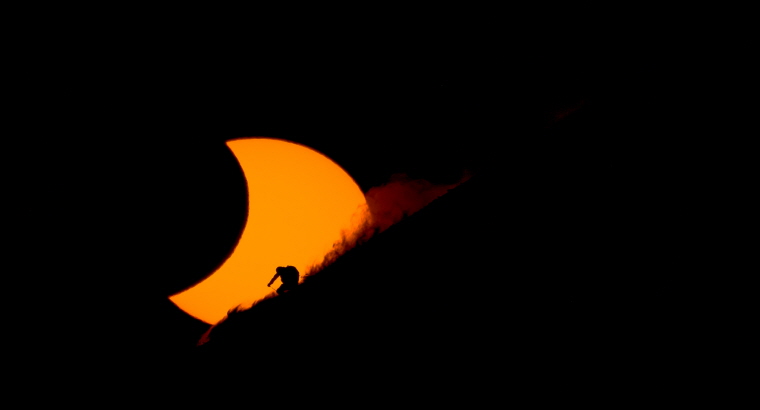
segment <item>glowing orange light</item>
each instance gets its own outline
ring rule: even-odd
[[[187,313],[209,324],[213,324],[224,318],[229,310],[238,306],[248,307],[269,294],[280,285],[279,278],[269,289],[266,285],[274,274],[277,266],[294,265],[304,275],[311,266],[322,262],[323,258],[344,235],[349,235],[357,229],[367,216],[365,197],[355,181],[338,165],[322,154],[304,146],[282,140],[265,138],[249,138],[228,141],[228,145],[242,167],[248,186],[248,218],[241,237],[232,255],[208,278],[191,288],[170,297],[171,301]]]

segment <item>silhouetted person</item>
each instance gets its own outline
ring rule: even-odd
[[[298,285],[299,279],[299,271],[293,266],[287,265],[289,266],[283,267],[281,266],[276,268],[276,273],[270,281],[267,286],[270,287],[275,280],[280,277],[282,284],[276,291],[278,294],[282,294],[293,289]]]

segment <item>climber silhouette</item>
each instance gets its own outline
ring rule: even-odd
[[[279,295],[287,292],[293,289],[298,285],[299,279],[299,271],[293,266],[288,265],[284,267],[282,266],[276,268],[276,273],[270,281],[267,286],[271,287],[272,283],[279,277],[281,278],[282,284],[276,291]]]

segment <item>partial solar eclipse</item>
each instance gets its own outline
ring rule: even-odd
[[[246,308],[270,294],[280,285],[279,278],[270,288],[266,286],[278,266],[294,265],[303,276],[313,265],[318,265],[342,238],[349,237],[369,218],[364,194],[352,177],[333,161],[319,152],[299,144],[273,138],[247,138],[227,141],[227,144],[239,162],[247,182],[248,196],[248,213],[245,227],[237,245],[230,257],[211,275],[191,288],[168,297],[173,303],[188,314],[209,324],[215,324],[225,317],[230,310],[239,306]]]

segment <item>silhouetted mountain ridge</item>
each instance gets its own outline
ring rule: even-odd
[[[602,222],[586,219],[584,229],[566,219],[568,210],[551,213],[552,207],[540,206],[557,194],[548,186],[538,189],[530,184],[553,181],[539,178],[528,183],[493,177],[485,173],[476,176],[360,246],[355,247],[326,268],[305,281],[292,293],[262,301],[248,310],[233,312],[210,333],[210,341],[197,349],[198,362],[218,371],[228,366],[267,369],[296,369],[297,377],[316,378],[327,368],[340,375],[337,380],[347,384],[382,374],[392,374],[396,383],[413,383],[418,376],[451,386],[464,377],[471,382],[487,382],[481,366],[495,367],[519,374],[551,368],[553,373],[569,371],[583,362],[588,370],[605,364],[600,358],[616,344],[607,344],[620,328],[612,317],[621,318],[618,304],[598,305],[614,298],[602,293],[611,281],[605,278],[604,263],[614,256],[611,240],[600,235]],[[591,241],[597,248],[593,257],[584,247]]]

